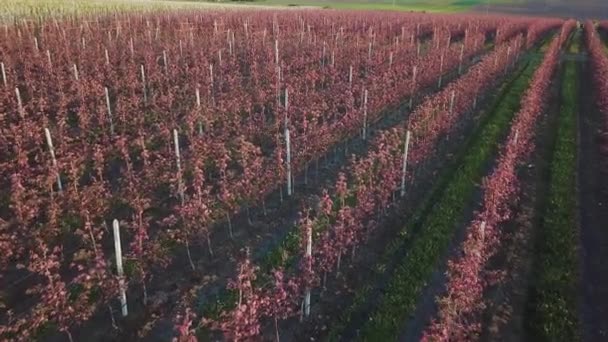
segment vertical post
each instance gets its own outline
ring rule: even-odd
[[[196,101],[197,109],[200,115],[201,100],[200,97],[200,90],[198,86],[197,87],[195,91]],[[203,134],[203,125],[201,120],[199,118],[199,136],[202,136]]]
[[[210,81],[212,90],[213,88],[214,79],[213,68],[213,64],[210,63],[209,65]]]
[[[2,76],[3,84],[6,88],[7,84],[7,80],[5,66],[3,62],[0,62],[0,67]]]
[[[130,47],[131,57],[134,57],[134,50],[133,39],[131,36],[130,41]]]
[[[113,231],[115,252],[117,272],[118,273],[119,281],[120,299],[122,316],[125,317],[128,315],[128,309],[127,302],[125,285],[123,268],[122,259],[122,254],[120,232],[120,228],[118,220],[114,219],[113,222]]]
[[[57,183],[58,189],[61,193],[62,189],[62,184],[55,154],[52,140],[49,129],[45,127],[45,134],[47,145],[48,146],[51,157],[52,163],[54,168],[57,173]]]
[[[73,64],[73,69],[74,77],[76,81],[79,81],[79,76],[78,69],[76,64]]]
[[[353,73],[353,67],[354,66],[350,65],[349,70],[349,87],[352,87]]]
[[[366,140],[367,132],[367,111],[368,95],[368,91],[367,88],[364,92],[363,114],[363,125],[362,136],[363,140]]]
[[[285,92],[285,128],[286,150],[286,160],[287,166],[286,164],[287,174],[287,192],[288,196],[292,196],[292,187],[293,187],[292,183],[291,160],[291,155],[290,136],[288,116],[288,110],[289,106],[288,97],[288,90],[286,87]]]
[[[485,235],[486,221],[482,221],[480,225],[480,233],[481,241],[483,242],[485,239]]]
[[[22,117],[20,118],[24,118],[24,111],[22,99],[20,93],[19,88],[15,88],[16,97],[17,97],[18,107],[19,115]]]
[[[218,63],[221,68],[222,65],[222,53],[221,49],[219,50],[218,51]]]
[[[107,109],[109,119],[110,127],[110,132],[113,137],[114,134],[114,130],[113,119],[112,114],[110,101],[109,92],[107,87],[104,87],[105,96]]]
[[[52,61],[50,51],[47,49],[46,51],[47,59],[50,71],[51,69],[52,71]]]
[[[400,192],[401,197],[405,197],[405,186],[406,176],[407,162],[411,133],[408,129],[406,133],[406,138],[404,148],[403,160],[402,169],[401,190],[401,194]]]
[[[198,109],[200,109],[201,105],[200,93],[200,89],[197,87],[195,91],[196,100],[197,108]]]
[[[449,110],[450,117],[453,113],[453,111],[455,99],[455,91],[453,90],[452,89],[451,96]]]
[[[173,129],[174,145],[176,158],[176,162],[178,171],[178,190],[180,198],[181,203],[183,204],[184,202],[184,191],[182,181],[182,175],[181,160],[179,144],[179,139],[177,129]]]
[[[109,50],[105,49],[105,55],[106,65],[109,65],[110,63],[108,51]]]
[[[166,50],[163,50],[163,62],[164,70],[167,75],[168,72],[168,64]]]
[[[462,72],[463,65],[464,51],[464,45],[465,44],[461,45],[461,48],[459,60],[459,64],[458,73],[461,74]]]
[[[371,60],[372,48],[372,42],[369,42],[368,49],[368,60]]]
[[[142,86],[144,99],[144,103],[147,103],[147,97],[146,84],[145,71],[143,63],[141,66],[140,64],[141,76]]]
[[[389,70],[392,66],[393,60],[393,52],[391,51],[389,55]]]
[[[414,66],[413,69],[413,74],[410,100],[409,104],[409,108],[412,109],[413,105],[413,101],[415,94],[416,81],[417,71],[417,66]]]
[[[419,57],[420,56],[421,46],[420,42],[418,40],[417,47],[417,57]]]
[[[305,254],[307,258],[311,258],[312,256],[312,227],[308,227],[307,232],[307,237],[306,254]],[[309,317],[310,313],[311,295],[311,289],[307,287],[304,304],[305,317]]]
[[[279,65],[279,52],[278,39],[275,39],[275,64]]]
[[[438,88],[441,88],[442,84],[443,71],[444,59],[444,53],[442,53],[440,59],[439,77],[438,82]]]
[[[510,65],[509,61],[511,52],[511,46],[509,46],[507,52],[507,57],[505,65],[505,69],[504,71],[506,74],[509,65]]]
[[[321,65],[324,66],[325,66],[326,50],[326,45],[325,41],[322,48],[322,52]]]

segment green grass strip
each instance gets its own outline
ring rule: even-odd
[[[391,341],[397,339],[402,327],[415,309],[418,298],[448,247],[454,235],[456,227],[462,219],[464,213],[468,207],[478,184],[486,173],[488,164],[497,151],[500,141],[509,127],[514,116],[520,108],[520,100],[528,86],[535,70],[540,63],[540,56],[534,56],[527,65],[520,77],[513,81],[509,89],[492,108],[487,120],[470,141],[462,162],[453,175],[451,180],[428,210],[424,210],[424,215],[419,219],[414,218],[413,222],[420,227],[420,231],[394,273],[381,300],[362,330],[361,339],[367,341]]]
[[[576,169],[577,147],[576,136],[577,128],[576,115],[578,111],[578,89],[579,77],[577,64],[571,61],[565,63],[565,68],[561,91],[562,101],[559,116],[557,136],[550,171],[549,199],[540,235],[536,266],[537,279],[534,284],[531,295],[532,303],[532,318],[529,322],[533,341],[580,341],[576,301],[577,273],[578,257],[577,259],[576,200]]]

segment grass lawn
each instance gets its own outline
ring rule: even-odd
[[[428,1],[412,0],[395,0],[395,5],[391,0],[370,1],[344,0],[346,1],[334,0],[325,1],[321,0],[263,0],[256,3],[272,5],[280,5],[287,6],[291,5],[312,6],[316,6],[325,8],[340,9],[369,10],[384,10],[407,11],[445,12],[458,12],[467,10],[473,5],[477,4],[480,0],[432,0]]]

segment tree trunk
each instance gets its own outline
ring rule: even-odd
[[[118,329],[118,325],[117,327],[116,322],[111,305],[109,304],[108,303],[108,308],[110,315],[112,327],[115,329]]]
[[[250,212],[250,207],[248,206],[246,206],[246,210],[247,216],[248,225],[250,226],[254,225],[252,223]]]
[[[231,222],[230,215],[229,213],[226,213],[227,221],[228,222],[229,234],[230,239],[233,239],[233,235],[232,226]]]
[[[148,296],[146,284],[145,277],[142,277],[142,282],[143,298],[143,302],[144,306],[146,306],[148,301]]]
[[[195,269],[195,267],[193,261],[191,257],[191,251],[190,253],[189,243],[187,239],[185,243],[185,244],[187,252],[187,256],[190,264],[190,266],[193,272]]]
[[[275,315],[274,319],[275,331],[275,336],[276,342],[280,342],[280,339],[278,325],[278,321]]]
[[[67,335],[70,342],[73,342],[74,341],[71,333],[69,330],[67,330],[65,331]]]
[[[211,257],[215,256],[214,255],[212,248],[210,237],[209,231],[208,233],[207,231],[206,238],[206,239],[208,247],[209,252]]]

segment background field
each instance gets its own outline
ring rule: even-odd
[[[51,0],[12,0],[0,2],[0,19],[7,21],[15,17],[33,16],[64,15],[87,12],[136,10],[141,11],[156,10],[170,8],[178,8],[191,9],[195,8],[224,9],[240,9],[247,7],[259,9],[264,8],[295,8],[310,7],[332,9],[376,10],[442,12],[448,13],[469,11],[484,12],[495,12],[519,15],[531,15],[588,18],[608,18],[608,6],[601,0],[581,0],[577,1],[565,0],[238,0],[212,1],[190,0]]]

